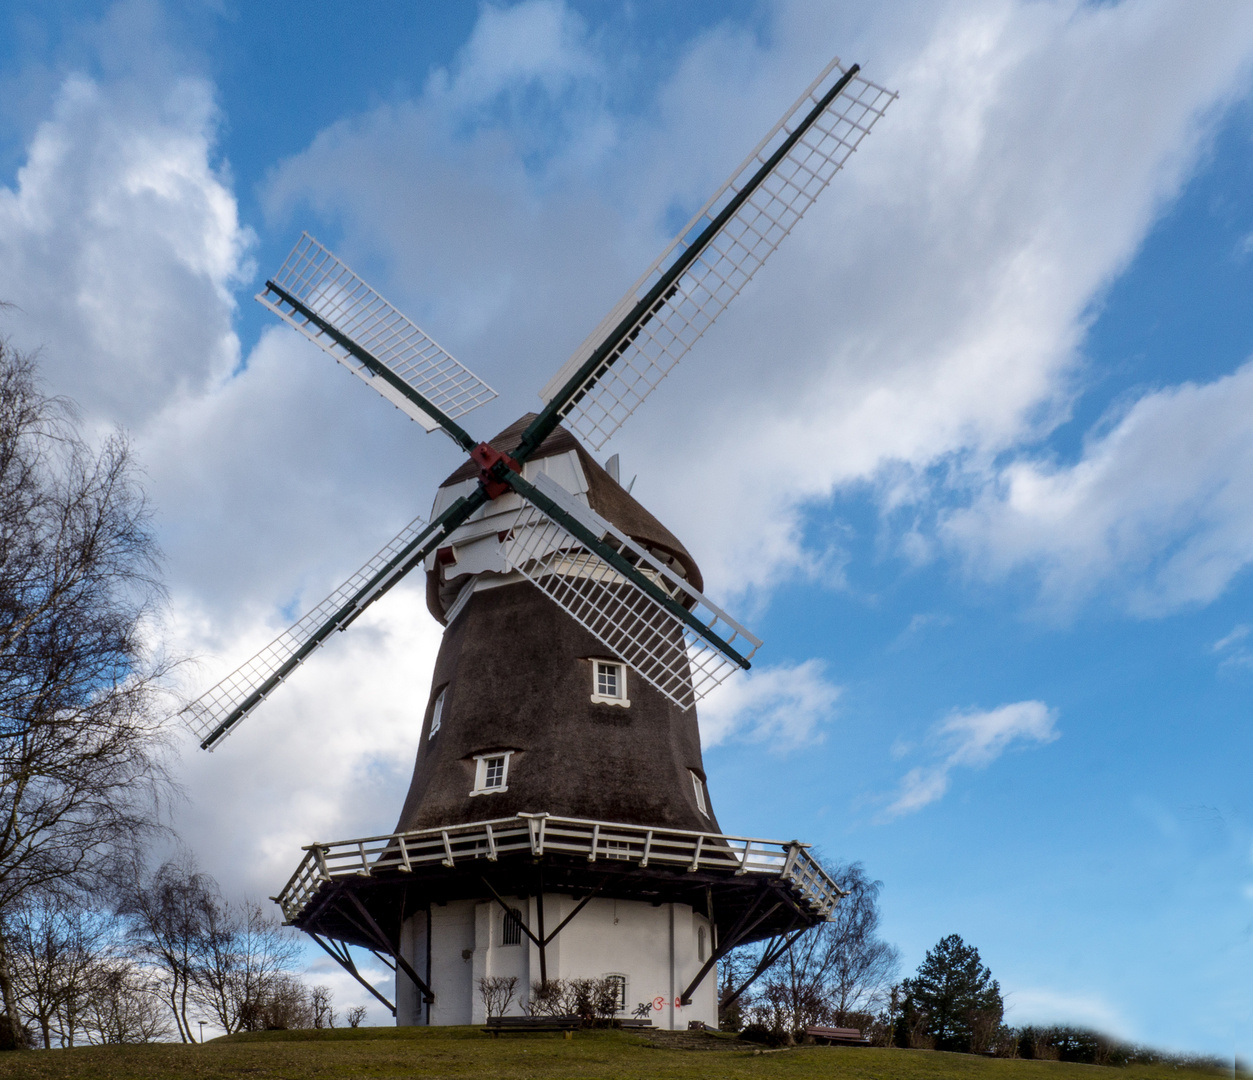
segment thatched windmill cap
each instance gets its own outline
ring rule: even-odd
[[[566,428],[558,426],[530,457],[532,461],[573,451],[577,456],[588,485],[587,495],[591,508],[638,542],[672,557],[679,563],[687,580],[698,590],[703,590],[703,578],[697,563],[678,538],[634,498],[598,463]],[[492,446],[504,453],[514,449],[536,414],[528,412],[489,441]],[[474,462],[467,461],[447,477],[440,487],[444,488],[462,483],[475,477],[478,470]],[[428,603],[433,615],[442,622],[443,615],[434,578],[438,570],[428,572]]]

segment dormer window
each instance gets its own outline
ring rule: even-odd
[[[446,699],[447,687],[444,687],[439,693],[434,703],[428,739],[433,738],[442,725],[442,716]]]
[[[591,699],[593,703],[608,704],[629,707],[630,702],[626,695],[626,665],[616,661],[593,660],[592,664],[593,674],[593,683]]]
[[[475,784],[469,795],[473,796],[507,791],[507,781],[509,762],[513,750],[494,752],[489,754],[476,755],[474,759],[476,763]]]
[[[709,817],[705,787],[704,783],[700,777],[695,771],[689,770],[692,780],[696,804],[701,814],[706,817]]]

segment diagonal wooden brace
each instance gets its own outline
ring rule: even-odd
[[[330,955],[353,977],[388,1009],[395,1016],[397,1011],[396,1007],[368,981],[359,972],[345,948],[342,955],[316,933],[308,931],[310,937]]]
[[[347,896],[365,920],[371,936],[385,952],[392,956],[398,966],[425,996],[425,1000],[428,1004],[435,1000],[434,992],[405,959],[400,950],[391,943],[368,910],[354,892],[348,891]]]

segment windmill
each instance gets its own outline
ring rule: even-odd
[[[727,836],[718,827],[705,783],[694,703],[750,661],[762,642],[703,594],[699,567],[683,545],[618,483],[615,456],[603,468],[593,456],[689,350],[793,227],[896,97],[834,59],[540,392],[543,405],[488,441],[475,440],[459,421],[496,394],[307,233],[256,298],[428,431],[443,431],[469,458],[438,489],[430,522],[417,518],[328,598],[181,713],[206,749],[214,748],[327,641],[417,566],[425,568],[429,609],[446,627],[424,716],[412,786],[393,834],[313,845],[277,898],[289,923],[305,931],[396,1014],[398,1023],[469,1023],[483,1020],[480,978],[516,974],[524,985],[574,977],[610,978],[624,1012],[638,1011],[665,1027],[718,1019],[713,965],[734,946],[768,938],[767,959],[828,915],[842,893],[803,845]],[[364,947],[397,972],[395,1003],[361,977],[348,946]]]

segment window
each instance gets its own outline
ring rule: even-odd
[[[702,962],[706,961],[706,930],[704,926],[698,926],[698,960]]]
[[[429,734],[428,738],[433,738],[436,733],[440,728],[442,723],[442,717],[447,690],[447,686],[439,692],[433,707]]]
[[[620,662],[596,660],[592,662],[593,674],[593,683],[591,699],[593,703],[610,704],[629,708],[630,702],[626,695],[626,665]]]
[[[522,940],[522,915],[520,909],[511,908],[503,914],[501,942],[503,946],[520,945]]]
[[[620,670],[617,664],[597,662],[597,693],[601,696],[612,698],[622,697],[621,691]]]
[[[471,796],[506,791],[509,760],[513,750],[475,756],[476,766],[474,789],[470,792]]]
[[[699,776],[693,771],[689,770],[691,775],[697,807],[702,815],[709,817],[707,806],[705,787],[703,782]]]
[[[623,974],[613,973],[605,976],[606,982],[610,985],[617,1012],[625,1011],[627,998],[627,977]]]

